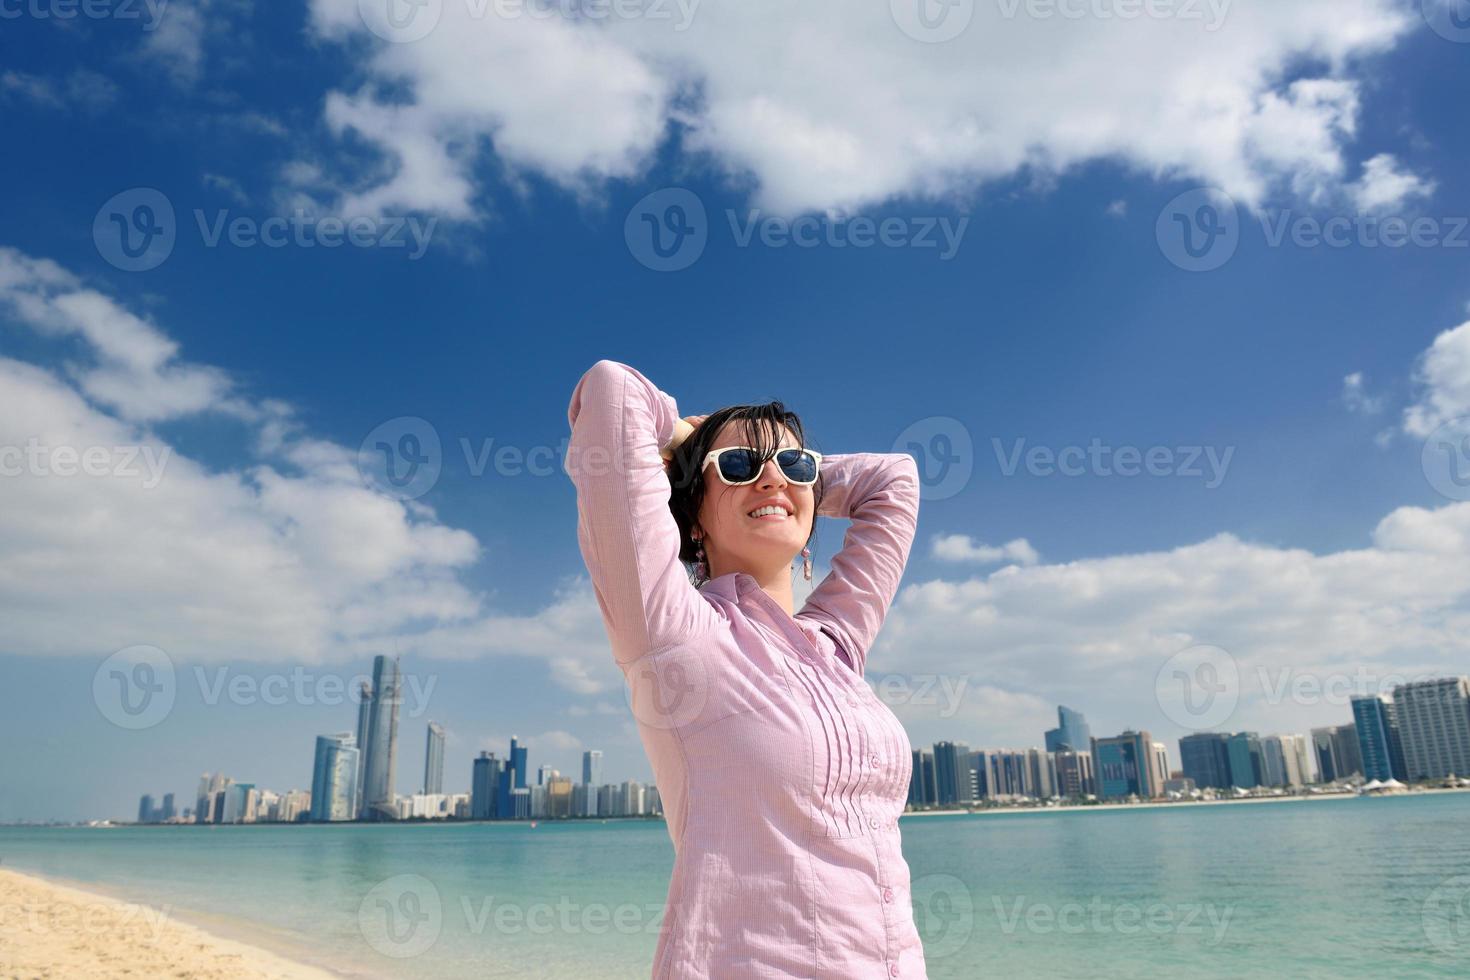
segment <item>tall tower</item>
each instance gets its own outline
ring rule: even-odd
[[[583,753],[582,781],[585,785],[600,786],[602,779],[602,750],[588,750]]]
[[[358,762],[354,780],[352,807],[353,816],[361,818],[366,795],[365,776],[366,763],[369,752],[369,735],[372,686],[368,681],[361,681],[359,687],[359,707],[355,742],[359,749]]]
[[[445,736],[444,729],[432,720],[428,725],[423,794],[442,794]]]
[[[368,724],[367,758],[364,768],[364,793],[361,818],[365,820],[394,820],[397,816],[395,796],[396,754],[398,708],[401,698],[399,666],[397,660],[378,654],[375,658]]]

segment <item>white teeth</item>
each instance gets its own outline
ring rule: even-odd
[[[782,516],[787,516],[787,512],[781,507],[774,505],[769,505],[750,512],[749,516],[758,518],[767,515],[778,514]]]

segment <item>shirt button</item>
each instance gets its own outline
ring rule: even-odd
[[[878,829],[880,825],[880,821],[875,817],[870,817],[868,822],[871,829]]]
[[[889,968],[889,973],[890,977],[899,977],[899,966],[895,963],[890,963]]]
[[[847,702],[848,706],[853,707],[858,707],[858,701],[851,697],[847,697]]]
[[[875,754],[870,757],[869,761],[872,767],[877,768],[880,764],[880,759],[878,755]]]
[[[885,887],[883,891],[883,902],[890,904],[893,902],[893,890],[889,887]]]

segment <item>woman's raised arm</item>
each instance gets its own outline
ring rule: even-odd
[[[671,441],[679,416],[675,400],[630,366],[606,358],[595,363],[576,384],[568,409],[571,437],[563,467],[577,488],[578,538],[617,661],[624,669],[643,655],[691,640],[717,624],[719,616],[696,591],[679,559],[680,534],[669,505],[672,488],[659,451]]]
[[[850,519],[841,550],[830,560],[830,570],[803,605],[800,614],[813,618],[833,632],[859,676],[864,672],[868,651],[876,637],[899,585],[916,532],[920,497],[919,473],[913,456],[898,453],[855,453],[827,455],[822,460],[823,499],[817,515]]]

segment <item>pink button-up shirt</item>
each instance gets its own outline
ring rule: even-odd
[[[866,657],[894,597],[916,532],[920,488],[915,460],[905,454],[827,454],[821,464],[825,495],[818,514],[852,521],[830,571],[793,618],[745,572],[728,572],[695,589],[678,557],[680,535],[669,507],[671,484],[659,455],[680,418],[675,401],[628,365],[602,359],[584,374],[573,392],[568,412],[572,433],[564,466],[577,488],[579,542],[663,804],[676,856],[653,967],[653,978],[827,978],[926,977],[925,959],[912,915],[909,871],[901,851],[898,819],[905,806],[912,764],[910,744],[900,722],[861,679]]]

